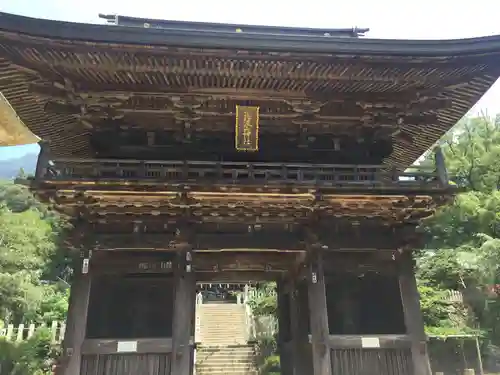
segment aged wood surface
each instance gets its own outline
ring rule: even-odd
[[[103,355],[97,354],[86,354],[82,358],[81,372],[73,374],[88,375],[134,375],[138,374],[159,375],[169,375],[171,364],[171,353],[126,353],[124,354],[107,354]]]
[[[319,242],[330,251],[351,250],[368,250],[391,251],[396,248],[415,247],[419,245],[422,239],[414,230],[413,226],[404,227],[379,225],[371,227],[367,225],[351,226],[340,225],[335,229],[336,220],[325,220],[317,230]],[[242,226],[242,231],[246,229],[247,233],[224,234],[212,233],[198,234],[194,236],[192,246],[197,251],[217,251],[221,250],[232,251],[259,250],[269,253],[276,251],[287,252],[296,252],[305,250],[304,239],[299,233],[289,231],[284,228],[277,228],[261,234],[248,233],[247,226]],[[149,232],[136,234],[132,233],[132,225],[128,226],[124,222],[123,231],[89,235],[87,241],[94,250],[117,251],[175,251],[177,247],[175,241],[174,234],[168,232],[160,233]],[[78,248],[81,243],[79,238],[75,237],[70,245]],[[102,230],[110,229],[109,225],[104,224],[95,226]],[[148,228],[152,227],[154,223],[147,222]],[[196,227],[204,228],[202,224]]]
[[[265,162],[229,162],[178,160],[137,160],[115,159],[51,159],[51,166],[44,176],[39,176],[43,180],[74,184],[80,181],[87,185],[93,182],[101,181],[108,184],[118,183],[124,180],[139,181],[168,185],[173,187],[180,184],[200,189],[204,185],[198,183],[200,178],[214,185],[230,185],[233,191],[236,187],[247,188],[264,184],[277,185],[286,184],[298,189],[302,188],[319,188],[328,189],[345,187],[356,188],[372,188],[387,189],[392,187],[424,190],[425,188],[439,190],[438,179],[439,173],[432,169],[407,172],[388,170],[383,165],[365,164],[331,164],[283,162],[279,163]]]
[[[82,355],[96,354],[100,355],[113,354],[119,354],[119,342],[134,342],[136,345],[136,349],[133,353],[141,354],[150,353],[172,353],[172,338],[164,338],[160,339],[156,338],[139,338],[135,339],[129,339],[125,340],[113,339],[85,339],[82,345]]]
[[[190,375],[192,367],[192,352],[194,348],[191,337],[194,337],[195,307],[196,280],[195,275],[191,267],[191,261],[192,253],[190,249],[183,251],[179,251],[177,255],[178,259],[175,274],[175,292],[174,307],[173,330],[173,336],[172,340],[173,346],[171,375]]]
[[[87,321],[88,307],[91,285],[91,277],[89,271],[89,252],[85,251],[78,255],[75,260],[75,279],[72,284],[69,303],[66,329],[62,349],[61,359],[57,368],[58,375],[71,375],[80,374],[80,369],[82,357],[82,346],[85,338]]]
[[[201,192],[195,191],[180,193],[171,192],[133,193],[126,191],[117,192],[98,190],[83,191],[79,188],[55,190],[39,190],[38,195],[45,200],[52,200],[55,207],[69,215],[82,217],[91,222],[119,221],[124,223],[129,219],[135,222],[159,220],[168,225],[174,224],[184,218],[192,222],[207,223],[242,223],[253,224],[258,223],[262,225],[274,223],[290,224],[299,223],[306,224],[314,218],[325,220],[350,217],[354,222],[377,218],[380,222],[399,223],[404,222],[416,224],[422,219],[433,214],[436,207],[445,200],[446,193],[442,191],[432,195],[419,195],[407,196],[400,194],[373,195],[349,194],[322,194],[318,192],[284,194],[280,193]]]
[[[277,307],[278,323],[279,327],[277,344],[280,355],[280,366],[281,374],[286,375],[294,375],[293,362],[293,353],[286,345],[290,335],[290,310],[289,295],[286,290],[284,279],[277,280]]]
[[[420,303],[418,290],[414,273],[414,262],[410,251],[398,253],[398,259],[400,275],[399,281],[406,328],[411,341],[411,353],[415,375],[428,375],[432,374],[427,347],[427,338],[424,329],[424,324],[420,307]]]
[[[142,135],[130,143],[122,142],[121,147],[153,145],[181,148],[188,143],[198,144],[215,132],[233,134],[236,105],[259,105],[261,116],[262,147],[273,160],[279,157],[272,133],[288,134],[294,140],[280,149],[281,153],[292,155],[297,146],[310,149],[313,158],[324,157],[325,144],[338,150],[326,154],[339,161],[351,150],[348,142],[376,144],[370,156],[356,153],[358,159],[366,159],[404,168],[417,158],[460,118],[482,95],[499,76],[495,55],[499,49],[496,39],[477,39],[477,44],[454,41],[438,45],[431,41],[415,43],[364,39],[329,36],[276,35],[264,30],[250,38],[246,33],[224,32],[224,41],[211,32],[134,28],[122,34],[117,26],[59,24],[54,21],[45,21],[0,14],[4,28],[0,34],[0,74],[4,77],[0,88],[26,125],[36,134],[50,139],[55,156],[71,155],[90,156],[110,150],[117,154],[120,147],[109,148],[115,140],[102,133],[111,126],[120,127],[126,133],[135,126],[142,130]],[[233,143],[223,142],[219,153],[234,156]],[[176,42],[181,48],[167,44]],[[343,136],[351,140],[344,144]]]
[[[310,251],[309,265],[307,278],[308,286],[308,299],[312,349],[313,375],[327,375],[332,374],[330,351],[328,344],[329,329],[326,296],[325,283],[322,253],[316,249],[311,248]]]
[[[308,302],[308,286],[304,280],[299,280],[295,278],[289,281],[290,292],[289,296],[290,300],[291,339],[292,362],[294,369],[294,374],[299,375],[308,375],[312,366],[312,349],[309,340],[309,328],[310,324]]]
[[[419,373],[414,373],[411,362],[411,353],[409,348],[395,348],[371,349],[345,348],[343,349],[335,349],[331,350],[332,366],[332,370],[335,375],[358,375],[368,373],[372,375],[419,375]]]
[[[363,339],[375,339],[379,346],[379,348],[411,348],[411,339],[409,335],[365,335],[367,336],[359,335],[329,335],[329,344],[331,349],[345,349],[349,348],[354,349],[360,349],[364,347]]]

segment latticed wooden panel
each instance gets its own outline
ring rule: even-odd
[[[413,368],[410,348],[385,348],[383,349],[334,349],[331,351],[332,375],[413,375]]]
[[[161,354],[129,354],[83,355],[80,374],[83,375],[136,375],[140,374],[157,375],[169,375],[171,364],[171,353],[163,353]]]

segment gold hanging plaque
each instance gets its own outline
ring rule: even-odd
[[[235,140],[235,146],[237,151],[258,151],[259,133],[259,107],[251,106],[236,106]]]

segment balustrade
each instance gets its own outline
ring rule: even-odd
[[[413,172],[403,172],[392,170],[382,165],[344,165],[322,164],[266,163],[220,162],[190,161],[155,161],[92,159],[87,160],[75,159],[56,159],[49,162],[49,165],[41,179],[46,180],[83,180],[94,179],[117,180],[148,180],[180,184],[205,183],[255,185],[277,185],[322,186],[329,187],[351,185],[376,187],[389,185],[414,186],[443,185],[438,178],[438,173],[433,170],[421,170]]]

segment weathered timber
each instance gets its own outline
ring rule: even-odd
[[[383,195],[369,194],[324,194],[320,191],[313,190],[306,193],[296,193],[288,194],[277,192],[255,192],[224,191],[216,192],[202,191],[174,192],[155,187],[156,191],[142,192],[124,191],[88,190],[82,187],[75,186],[71,189],[49,190],[47,186],[37,194],[44,200],[52,201],[57,209],[71,216],[83,218],[92,223],[106,223],[121,222],[126,226],[124,231],[129,231],[131,223],[135,226],[142,222],[139,226],[139,233],[151,228],[153,232],[163,232],[161,225],[169,227],[183,220],[214,225],[226,223],[256,225],[278,224],[289,225],[308,222],[314,217],[326,221],[342,218],[349,218],[354,225],[367,220],[378,220],[387,224],[402,223],[417,223],[423,218],[432,215],[437,205],[443,202],[446,195],[444,191],[436,192],[436,195],[426,195],[404,196],[401,191]],[[101,189],[106,189],[106,184],[100,185]]]
[[[348,122],[355,126],[344,126],[342,131],[352,138],[360,138],[360,129],[373,129],[376,136],[394,143],[393,152],[382,157],[385,165],[405,167],[417,158],[460,118],[494,82],[499,74],[495,59],[500,47],[498,38],[479,38],[472,41],[387,41],[340,37],[335,34],[324,36],[318,31],[306,36],[298,28],[290,34],[262,32],[207,31],[199,25],[185,24],[181,28],[119,28],[111,26],[74,24],[25,18],[1,13],[0,62],[7,67],[1,90],[33,133],[50,137],[54,155],[94,155],[96,151],[91,140],[103,123],[116,120],[134,124],[163,124],[179,134],[179,155],[183,155],[182,144],[188,143],[192,135],[200,132],[209,134],[216,127],[230,133],[235,104],[259,105],[263,117],[262,132],[276,131],[284,133],[307,129],[318,136],[326,128]],[[296,145],[301,145],[304,138],[299,135]],[[233,147],[227,144],[221,153]],[[61,126],[70,130],[60,133]]]
[[[433,171],[399,172],[395,176],[393,171],[387,171],[383,165],[349,165],[269,163],[190,161],[173,161],[73,159],[54,159],[52,168],[39,180],[50,181],[96,181],[109,182],[126,180],[168,184],[172,186],[181,184],[183,186],[189,185],[194,187],[200,179],[212,185],[242,185],[295,185],[310,188],[337,188],[341,187],[373,189],[382,188],[412,189],[425,191],[425,189],[438,190],[438,174]]]
[[[289,309],[290,305],[287,299],[289,299],[289,295],[285,289],[285,284],[284,280],[277,280],[277,307],[278,323],[279,327],[277,344],[280,355],[280,364],[281,374],[286,375],[294,375],[293,366],[293,354],[286,345],[287,337],[290,333],[289,321],[290,313]]]
[[[120,343],[128,340],[110,339],[85,339],[82,345],[82,355],[107,355],[120,353],[119,347]],[[132,341],[136,343],[136,347],[134,353],[140,354],[153,353],[172,353],[172,338],[139,338]]]
[[[82,357],[81,375],[115,375],[119,374],[124,375],[143,374],[147,374],[151,373],[151,369],[155,369],[154,375],[170,375],[171,357],[171,353],[120,353],[118,354],[101,355],[97,354],[87,354]]]
[[[329,346],[333,349],[362,349],[364,348],[368,350],[366,341],[370,341],[374,342],[373,346],[376,346],[381,349],[394,348],[411,348],[411,339],[409,335],[329,335]]]
[[[97,275],[114,274],[138,274],[142,273],[165,274],[169,274],[174,272],[175,253],[141,252],[142,253],[121,252],[117,254],[111,254],[100,251],[95,251],[93,258],[93,274]]]
[[[352,221],[344,221],[344,225],[339,225],[338,220],[329,220],[325,219],[317,229],[318,240],[324,248],[332,251],[341,250],[361,250],[366,249],[381,250],[390,250],[419,244],[422,240],[422,236],[416,233],[414,225],[403,226],[399,225],[392,226],[376,225],[371,226],[362,222],[357,225]],[[260,231],[248,233],[248,226],[242,224],[243,233],[200,233],[204,227],[200,223],[196,227],[200,232],[193,236],[191,244],[195,250],[240,250],[250,249],[270,252],[275,251],[302,251],[305,247],[304,238],[300,232],[291,232],[282,224],[281,228],[272,228],[266,232],[266,225],[261,225]],[[95,250],[101,250],[118,251],[122,250],[137,251],[149,251],[153,250],[166,251],[175,251],[177,247],[172,229],[168,228],[162,232],[145,232],[133,233],[133,226],[128,226],[128,232],[114,232],[109,230],[109,226],[104,225],[99,229],[105,233],[89,235],[84,241]],[[76,237],[71,242],[73,247],[79,247],[83,239]],[[226,231],[233,229],[227,226]],[[150,223],[145,222],[148,229]],[[224,227],[219,226],[219,231]]]
[[[427,347],[427,338],[424,329],[424,324],[420,307],[420,299],[414,273],[414,262],[412,257],[412,253],[408,251],[399,252],[397,259],[399,264],[400,277],[399,275],[399,282],[405,320],[406,329],[411,341],[411,350],[414,372],[415,375],[431,375],[431,371]]]
[[[287,272],[283,271],[276,271],[272,270],[266,271],[249,271],[235,270],[233,271],[203,272],[196,272],[196,280],[199,282],[204,282],[213,284],[222,283],[241,283],[243,284],[255,282],[263,282],[267,281],[271,282],[279,280]]]
[[[62,353],[60,361],[56,371],[61,375],[71,375],[80,374],[80,369],[82,358],[82,347],[85,338],[87,321],[88,307],[91,286],[90,263],[90,257],[91,255],[89,251],[83,251],[75,258],[75,277],[72,284],[71,289],[65,335],[62,347]]]
[[[294,253],[278,252],[259,252],[261,251],[235,252],[228,251],[226,252],[197,252],[193,262],[193,266],[197,272],[217,272],[232,271],[263,272],[284,272],[290,269],[294,261]]]
[[[445,162],[445,160],[443,152],[440,146],[436,146],[434,151],[435,155],[435,160],[436,170],[438,175],[439,181],[443,186],[445,186],[449,185],[449,180]]]
[[[309,328],[310,324],[308,304],[308,287],[305,281],[294,278],[289,281],[290,292],[289,296],[290,300],[291,339],[292,345],[292,362],[295,375],[308,375],[312,366],[312,351],[309,339]]]
[[[362,373],[367,371],[372,375],[385,375],[389,374],[406,375],[415,375],[411,365],[411,353],[409,348],[400,347],[402,348],[368,348],[364,349],[354,348],[337,348],[331,350],[332,364],[332,372],[337,375],[349,375]]]
[[[50,150],[50,146],[48,142],[43,140],[38,142],[40,147],[40,151],[38,156],[37,161],[35,172],[35,180],[38,181],[42,179],[48,175],[48,171],[49,163],[51,157]]]
[[[191,265],[192,251],[189,249],[177,252],[177,257],[175,277],[175,292],[174,307],[173,330],[173,349],[171,375],[190,375],[192,366],[192,352],[194,349],[192,339],[194,335],[195,307],[196,282],[195,275]]]
[[[309,312],[311,336],[313,365],[314,375],[327,375],[331,374],[331,370],[330,350],[328,344],[329,329],[326,296],[325,282],[323,264],[322,252],[317,249],[310,248],[309,266],[307,278],[308,284],[308,292]]]

